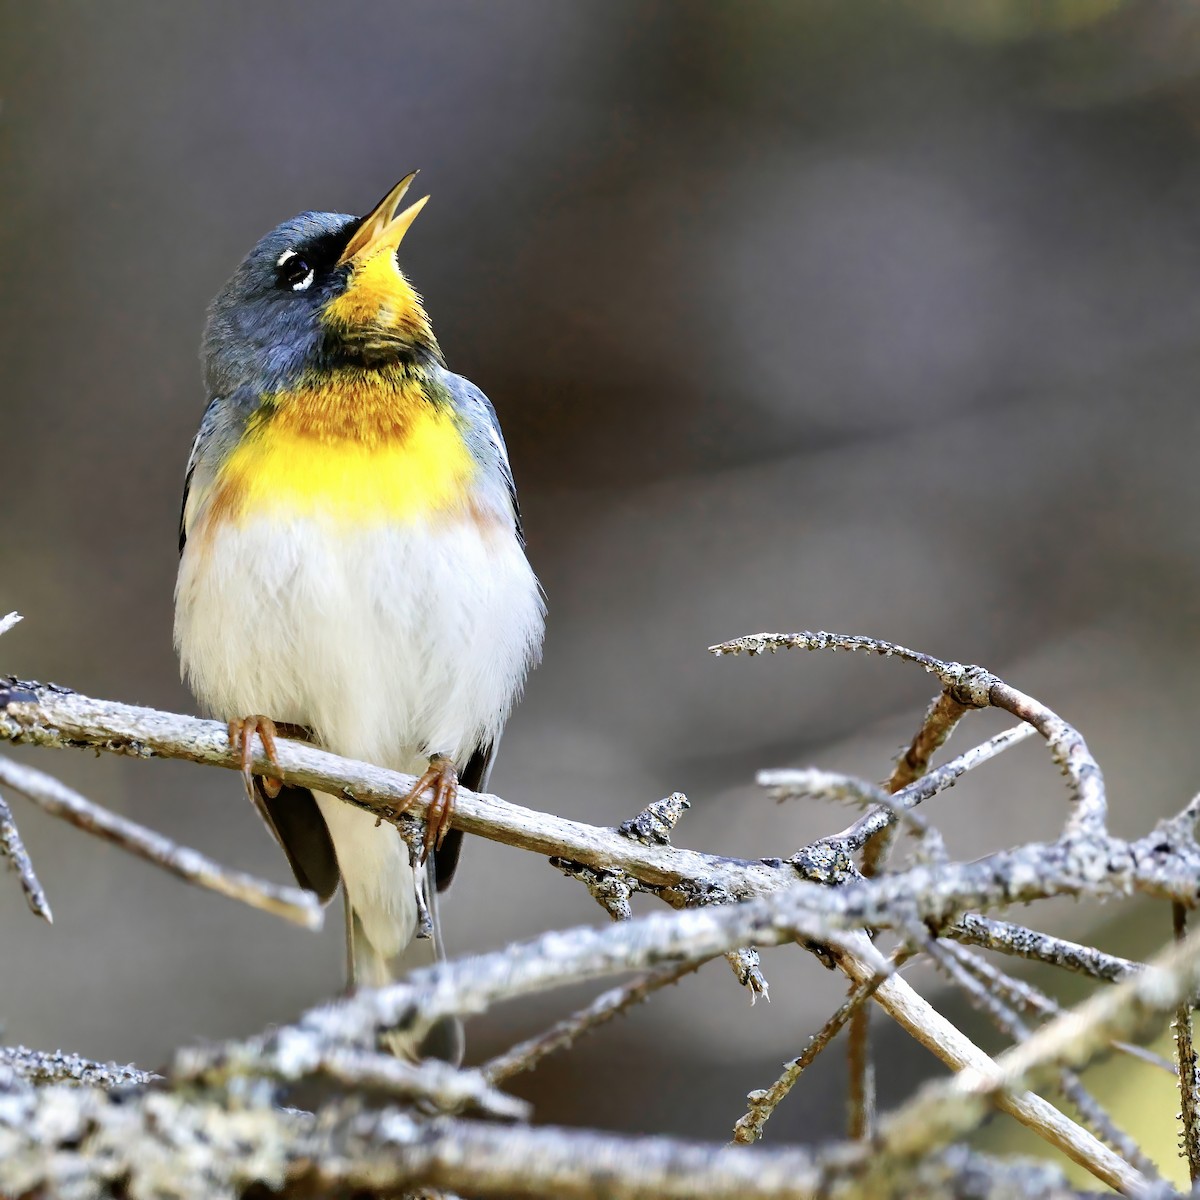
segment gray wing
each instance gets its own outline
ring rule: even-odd
[[[467,441],[474,455],[485,467],[484,479],[493,481],[498,494],[491,498],[499,505],[506,504],[510,509],[517,537],[524,544],[523,532],[515,483],[505,443],[493,405],[478,387],[465,378],[443,369],[441,379],[451,395],[460,414],[465,418]],[[493,742],[478,746],[458,777],[463,786],[475,792],[486,790],[499,742],[498,736]],[[436,855],[433,876],[437,891],[444,891],[452,880],[460,858],[463,838],[459,830],[450,830]]]
[[[323,903],[328,902],[336,890],[340,877],[333,845],[326,825],[311,790],[285,785],[275,798],[268,797],[257,778],[254,785],[255,805],[261,817],[285,853],[297,882],[303,888],[315,892]],[[179,526],[179,553],[183,553],[187,538],[186,525],[187,501],[197,467],[219,432],[221,415],[218,400],[214,398],[207,407],[192,446],[185,474]]]
[[[187,541],[186,522],[186,510],[193,479],[197,466],[209,445],[217,429],[219,417],[219,398],[213,398],[208,405],[202,417],[199,429],[193,441],[185,473],[179,520],[179,552],[181,556]]]
[[[441,374],[443,383],[451,394],[458,410],[466,420],[466,440],[475,458],[492,471],[491,475],[506,495],[514,520],[518,538],[524,546],[523,531],[515,483],[504,438],[493,406],[485,394],[475,385],[463,377],[442,369]]]

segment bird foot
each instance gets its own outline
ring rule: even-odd
[[[240,754],[241,768],[248,796],[254,801],[254,776],[252,764],[253,737],[257,732],[268,760],[274,765],[278,766],[276,742],[278,730],[274,721],[264,715],[251,715],[245,717],[233,719],[228,722],[228,735],[231,748]],[[270,800],[276,798],[282,789],[282,779],[270,776],[262,776],[262,790]]]
[[[402,807],[407,808],[427,790],[432,792],[426,818],[426,827],[422,852],[422,861],[426,860],[431,852],[440,848],[445,837],[451,826],[451,819],[458,792],[458,771],[453,761],[447,755],[435,754],[429,758],[429,766],[403,800]]]

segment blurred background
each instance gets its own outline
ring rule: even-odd
[[[846,823],[844,812],[772,805],[752,785],[757,767],[812,763],[882,779],[932,694],[926,676],[891,662],[797,655],[715,661],[707,644],[758,629],[832,628],[890,638],[947,658],[982,662],[1080,725],[1108,774],[1114,831],[1132,835],[1183,804],[1200,782],[1195,661],[1199,591],[1200,9],[1188,3],[1081,0],[875,0],[768,3],[483,2],[112,4],[0,1],[0,455],[0,608],[27,615],[0,647],[0,671],[66,684],[95,695],[192,712],[170,646],[177,515],[183,467],[203,405],[196,353],[206,303],[261,233],[304,208],[362,212],[413,166],[434,198],[403,247],[451,365],[484,387],[499,409],[519,482],[531,557],[550,597],[545,659],[507,733],[492,786],[518,803],[611,824],[676,788],[693,799],[676,840],[704,850],[779,856]],[[56,915],[51,929],[29,915],[14,880],[0,880],[0,1018],[6,1040],[155,1066],[181,1041],[253,1033],[341,987],[341,915],[318,937],[185,886],[12,800]],[[764,955],[774,1003],[753,1008],[722,962],[521,1083],[543,1119],[719,1137],[841,999],[841,981],[796,951]],[[95,799],[237,866],[284,879],[286,866],[231,775],[172,764],[20,751]],[[605,919],[583,889],[532,857],[472,840],[445,918],[453,950],[480,951],[546,928]],[[1042,748],[1027,744],[929,806],[956,855],[974,855],[1055,830],[1066,796]],[[1060,907],[1025,917],[1132,955],[1147,954],[1170,934],[1169,912]],[[841,1129],[841,1056],[824,1056],[768,1127],[771,1140],[809,1140]],[[583,991],[497,1012],[469,1030],[474,1058],[532,1031],[585,998]],[[881,1100],[893,1103],[939,1066],[880,1018]],[[1169,1088],[1158,1108],[1162,1156],[1173,1158]],[[960,750],[1001,725],[979,716],[955,737]],[[1110,1089],[1129,1098],[1134,1079],[1122,1065]]]

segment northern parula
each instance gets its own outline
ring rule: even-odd
[[[328,901],[341,878],[344,887],[351,983],[380,987],[423,956],[404,956],[418,929],[419,890],[432,917],[432,936],[414,945],[439,954],[435,896],[450,882],[462,839],[447,824],[459,780],[474,791],[484,789],[501,731],[540,651],[544,620],[543,596],[525,554],[513,477],[495,411],[478,387],[447,369],[420,298],[398,265],[398,245],[429,197],[397,212],[415,173],[402,180],[366,218],[308,211],[270,231],[248,254],[210,307],[201,351],[209,400],[185,470],[174,630],[184,676],[200,702],[230,723],[230,738],[241,746],[248,790],[302,884]],[[421,776],[411,796],[431,790],[423,870],[414,870],[407,845],[394,827],[340,799],[252,776],[248,763],[254,732],[272,754],[277,724],[334,752]],[[432,1051],[453,1058],[454,1046]]]

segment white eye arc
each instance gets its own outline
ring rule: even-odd
[[[315,272],[304,259],[300,258],[295,250],[287,249],[278,257],[276,265],[281,281],[294,292],[304,291],[314,282]]]

